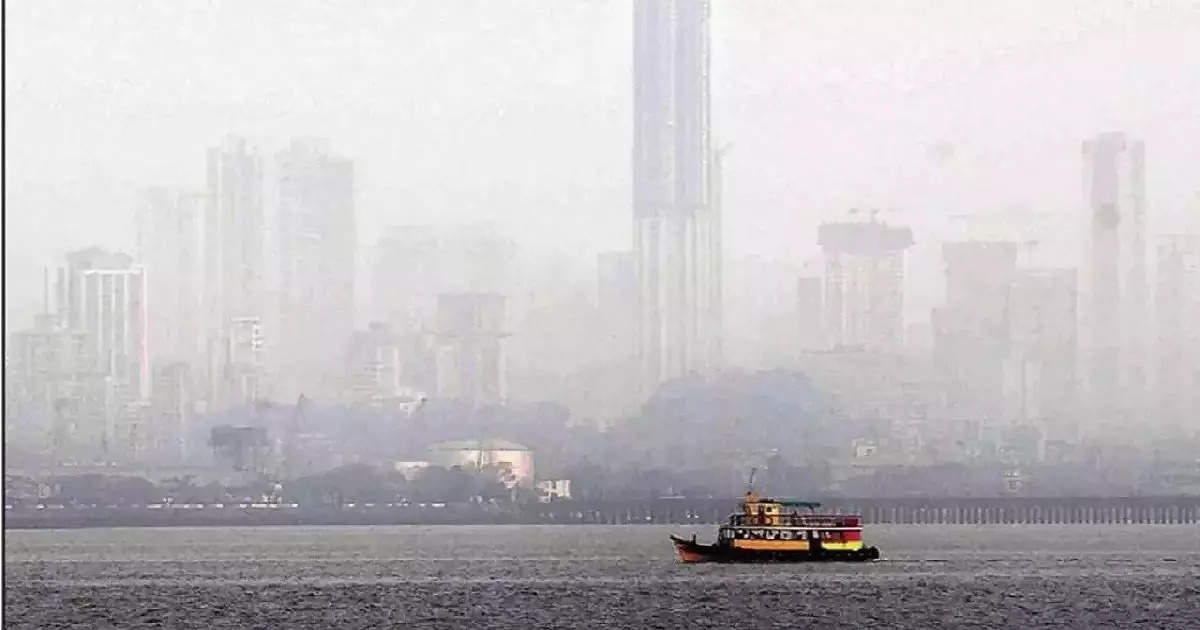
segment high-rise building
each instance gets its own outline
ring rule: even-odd
[[[1200,415],[1200,234],[1162,236],[1156,246],[1156,299],[1157,367],[1154,380],[1158,414],[1163,424],[1177,428],[1195,427],[1195,421]]]
[[[266,269],[264,260],[265,226],[264,203],[264,163],[258,151],[243,138],[229,138],[222,145],[209,149],[207,159],[207,187],[204,240],[207,290],[206,301],[219,312],[212,320],[224,330],[233,317],[261,316],[264,302]]]
[[[719,193],[719,162],[711,151],[709,67],[709,2],[705,0],[638,0],[634,6],[634,119],[633,164],[634,246],[638,296],[639,353],[643,394],[647,394],[664,381],[684,375],[713,370],[721,359],[721,235]]]
[[[223,371],[229,364],[227,358],[235,321],[241,318],[262,318],[264,314],[268,273],[266,261],[264,163],[258,149],[242,138],[229,137],[220,145],[209,149],[207,155],[207,182],[204,233],[205,318],[207,397],[213,410],[221,410],[239,397],[226,389],[228,384],[239,379]]]
[[[134,264],[130,255],[91,248],[68,253],[65,267],[58,271],[59,320],[64,328],[83,337],[78,357],[78,371],[72,379],[73,391],[61,408],[63,414],[75,416],[76,434],[87,455],[137,457],[145,445],[144,419],[139,411],[151,394],[150,346],[148,324],[148,295],[145,270]]]
[[[314,139],[294,139],[289,147],[277,154],[275,165],[272,253],[277,287],[272,287],[275,300],[270,315],[272,370],[279,386],[312,395],[334,395],[340,380],[345,348],[354,327],[354,289],[356,240],[353,162],[332,154],[326,141]]]
[[[494,294],[467,293],[440,295],[438,299],[437,332],[437,393],[439,397],[463,400],[475,405],[502,404],[506,401],[506,365],[503,340],[507,335],[505,319],[505,296]]]
[[[516,245],[488,224],[474,224],[452,228],[435,228],[431,226],[394,226],[387,229],[374,248],[371,274],[372,316],[375,320],[388,323],[401,349],[402,373],[407,385],[422,391],[436,391],[438,382],[436,349],[438,296],[444,293],[491,293],[507,295],[514,290]]]
[[[152,350],[151,361],[155,368],[180,362],[189,363],[194,371],[202,366],[206,344],[204,328],[204,214],[206,201],[202,194],[176,193],[159,187],[145,192],[137,216],[137,261],[146,271],[149,296],[149,337]]]
[[[114,377],[128,392],[130,400],[142,399],[150,395],[149,346],[147,320],[147,299],[146,276],[141,268],[132,265],[128,256],[123,256],[123,264],[116,267],[89,268],[81,271],[80,311],[77,316],[81,329],[86,332],[88,345],[85,355],[92,371]]]
[[[221,387],[225,394],[224,403],[233,406],[251,404],[261,399],[264,376],[263,356],[264,337],[261,317],[236,317],[231,319],[228,325],[228,334],[220,356],[220,364],[214,372],[222,375]]]
[[[75,442],[78,429],[77,379],[83,370],[81,362],[87,342],[86,334],[80,330],[72,331],[62,326],[57,315],[45,313],[36,317],[33,328],[12,333],[6,348],[4,421],[11,436],[18,436],[32,448],[48,448],[55,457],[62,457]]]
[[[69,252],[65,257],[66,264],[57,270],[55,303],[60,325],[72,330],[80,330],[84,328],[86,310],[84,302],[84,272],[93,269],[128,269],[132,264],[132,259],[126,254],[109,251],[99,247],[93,247]]]
[[[403,338],[397,335],[387,323],[372,321],[367,330],[354,333],[350,345],[347,367],[347,390],[352,402],[372,407],[411,413],[424,401],[425,394],[412,386],[404,359],[406,347],[402,343]]]
[[[1077,398],[1077,272],[1073,269],[1018,269],[1012,285],[1010,306],[1011,340],[1006,380],[1007,418],[1039,426],[1048,439],[1072,441],[1077,438],[1075,421]]]
[[[1016,266],[1017,248],[1015,244],[1004,242],[969,241],[948,243],[942,248],[946,266],[946,306],[935,311],[935,356],[945,375],[947,403],[952,414],[970,419],[1000,421],[1005,410],[1005,366],[1011,342],[1011,290]]]
[[[833,347],[854,347],[877,352],[897,352],[903,347],[905,252],[913,243],[911,229],[874,222],[823,223],[819,228],[818,243],[822,248],[825,260],[823,305],[826,336]]]
[[[1085,201],[1084,258],[1080,267],[1080,321],[1083,385],[1094,416],[1098,421],[1135,420],[1144,408],[1148,314],[1146,281],[1144,143],[1120,133],[1103,133],[1083,143],[1083,193]]]

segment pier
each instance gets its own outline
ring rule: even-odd
[[[165,504],[112,506],[45,504],[4,506],[5,528],[40,528],[181,526],[335,525],[550,524],[711,524],[724,522],[737,508],[737,499],[664,498],[655,500],[598,502],[562,501],[514,506],[484,506],[435,504],[355,504],[312,506],[293,503]],[[824,499],[819,513],[860,514],[865,524],[945,525],[1138,524],[1169,525],[1200,525],[1200,496],[1171,496],[1167,497],[995,498],[948,498]]]
[[[1015,497],[999,498],[897,498],[875,499],[826,499],[818,511],[836,514],[858,513],[866,524],[1138,524],[1188,525],[1200,524],[1200,496],[1177,496],[1173,497],[1106,497],[1050,498]],[[591,503],[566,502],[542,505],[531,509],[536,512],[535,522],[574,522],[603,524],[676,523],[708,524],[722,522],[738,507],[735,499],[670,499],[648,501]]]

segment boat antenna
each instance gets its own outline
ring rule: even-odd
[[[751,492],[753,489],[753,483],[755,475],[757,468],[752,466],[747,484],[747,492]]]

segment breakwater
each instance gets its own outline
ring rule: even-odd
[[[472,524],[709,524],[722,522],[738,507],[735,499],[692,499],[666,498],[656,500],[591,502],[565,501],[508,507],[443,504],[347,504],[340,506],[304,506],[296,504],[203,504],[112,506],[39,504],[5,507],[5,528],[42,528],[180,526]],[[1137,524],[1200,525],[1200,496],[1167,497],[985,498],[844,498],[823,500],[821,512],[861,514],[865,524]]]

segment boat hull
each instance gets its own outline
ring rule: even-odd
[[[873,546],[851,551],[819,549],[815,550],[755,550],[719,545],[706,545],[672,535],[671,539],[681,562],[687,563],[710,562],[741,563],[806,562],[861,562],[879,559],[879,550]]]

